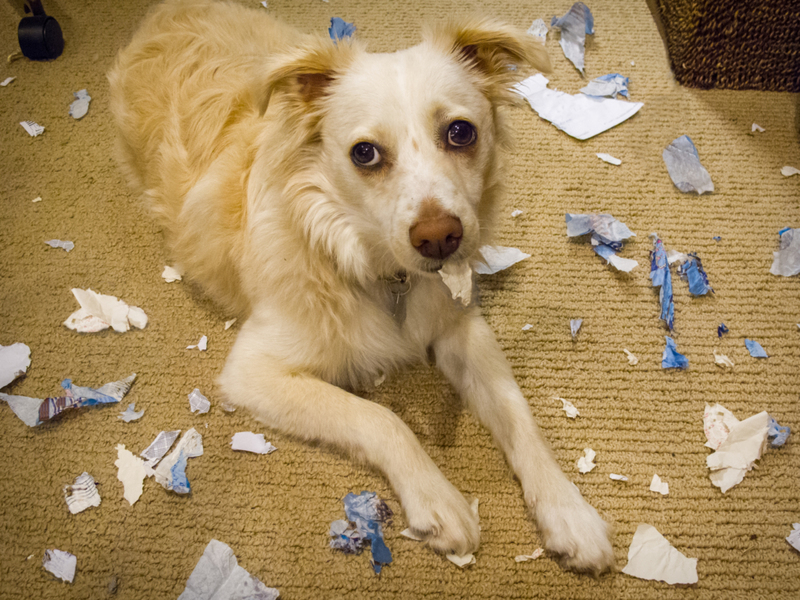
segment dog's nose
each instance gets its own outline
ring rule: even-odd
[[[463,232],[462,225],[460,219],[447,213],[439,206],[433,203],[429,203],[424,206],[419,219],[409,230],[411,244],[423,257],[437,259],[445,259],[458,249]]]

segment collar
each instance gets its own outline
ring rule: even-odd
[[[406,297],[410,290],[411,284],[406,270],[399,270],[393,275],[381,277],[380,280],[389,297],[388,304],[388,310],[400,326],[404,322],[406,315]]]

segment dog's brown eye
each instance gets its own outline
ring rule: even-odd
[[[380,153],[374,145],[367,142],[361,142],[352,147],[351,153],[351,157],[354,163],[359,166],[372,166],[378,164],[381,159]]]
[[[470,145],[475,141],[477,135],[474,125],[462,120],[457,120],[450,124],[448,131],[448,143],[453,146],[460,147]]]

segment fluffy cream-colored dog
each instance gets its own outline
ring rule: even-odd
[[[146,198],[164,230],[171,255],[218,303],[246,318],[219,381],[225,397],[273,428],[302,439],[320,441],[376,466],[388,477],[402,504],[408,525],[438,551],[465,554],[479,547],[479,527],[467,501],[429,458],[409,428],[389,409],[348,392],[368,387],[380,376],[429,355],[501,447],[517,475],[547,548],[574,569],[599,572],[613,565],[608,526],[561,471],[542,436],[494,336],[473,302],[468,308],[453,300],[437,270],[473,260],[479,247],[488,243],[502,177],[497,150],[508,138],[500,113],[510,98],[509,64],[527,64],[546,69],[549,63],[542,45],[493,20],[467,19],[428,29],[420,45],[390,54],[368,54],[360,43],[305,35],[261,12],[226,3],[183,1],[156,6],[110,72],[112,107],[119,130],[119,159],[134,188]]]

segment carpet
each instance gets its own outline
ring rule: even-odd
[[[44,7],[61,23],[66,42],[63,56],[52,62],[4,61],[15,49],[21,2],[0,3],[0,79],[17,78],[0,92],[0,344],[28,343],[33,355],[27,375],[2,391],[41,398],[57,394],[64,377],[92,388],[137,372],[137,382],[120,405],[75,410],[37,428],[28,428],[0,402],[0,593],[0,598],[176,598],[211,538],[230,545],[242,566],[285,598],[763,598],[800,596],[800,556],[784,540],[800,517],[800,447],[795,438],[800,422],[800,278],[773,277],[769,271],[782,227],[800,227],[800,176],[782,177],[783,165],[800,166],[798,96],[788,93],[685,89],[675,84],[653,14],[645,1],[600,0],[590,3],[597,32],[586,41],[586,81],[565,58],[553,30],[546,43],[554,64],[550,87],[576,94],[589,78],[617,71],[631,78],[631,99],[645,104],[634,118],[584,143],[569,137],[524,106],[507,111],[516,136],[497,243],[520,248],[532,256],[501,274],[480,277],[483,310],[507,355],[533,412],[565,472],[594,506],[615,525],[615,561],[621,570],[637,525],[651,523],[683,554],[697,559],[698,584],[682,588],[612,572],[596,579],[563,571],[550,556],[518,565],[513,558],[539,547],[535,524],[526,516],[520,489],[488,433],[463,408],[436,370],[424,366],[393,376],[368,397],[398,412],[456,488],[480,501],[482,538],[476,564],[463,570],[399,533],[406,528],[397,498],[381,476],[336,455],[268,431],[243,412],[225,413],[214,384],[238,330],[223,328],[227,316],[184,282],[166,284],[160,273],[167,262],[159,232],[140,203],[127,189],[112,157],[114,131],[108,108],[107,71],[147,10],[149,1],[47,0]],[[489,13],[526,30],[534,19],[565,14],[570,2],[412,0],[407,2],[336,0],[270,0],[268,11],[305,31],[325,32],[332,15],[352,21],[372,51],[392,51],[418,42],[421,23],[476,11]],[[702,418],[705,405],[720,402],[741,420],[764,410],[795,431],[783,448],[768,450],[742,483],[723,495],[709,480]],[[187,464],[192,493],[182,497],[147,479],[141,499],[130,507],[114,467],[118,443],[139,454],[161,430],[194,428],[202,434],[205,453]],[[661,369],[665,330],[649,276],[649,234],[657,231],[668,248],[699,253],[716,294],[693,299],[674,271],[676,346],[690,360],[687,371]],[[364,490],[376,491],[396,513],[384,534],[395,561],[376,577],[365,554],[349,557],[329,549],[329,524],[344,517],[342,497]],[[143,308],[151,320],[144,330],[79,334],[61,324],[76,308],[72,287],[92,288]],[[640,263],[630,274],[617,272],[594,254],[587,240],[568,240],[563,216],[567,213],[612,213],[637,233],[621,254]],[[710,195],[682,194],[670,181],[660,153],[683,133],[691,136],[717,189]],[[61,490],[85,470],[98,481],[102,504],[75,515],[69,513]],[[44,551],[55,547],[78,556],[74,583],[57,581],[41,567]],[[238,431],[262,432],[279,450],[267,456],[232,452],[229,440]],[[80,122],[67,115],[74,92],[86,88],[93,101]],[[191,414],[186,396],[196,387],[209,397],[213,408],[205,415]],[[587,446],[597,451],[597,468],[581,476],[575,463]],[[129,424],[116,417],[131,401],[146,414]],[[750,358],[743,339],[759,340],[770,358]],[[648,490],[654,472],[670,484],[667,497]],[[42,124],[46,132],[33,139],[18,123],[29,119]],[[568,420],[555,396],[573,401],[581,416]],[[76,243],[70,253],[43,244],[54,237]],[[733,369],[714,364],[714,349],[733,359]],[[598,151],[622,159],[619,167],[598,160]],[[185,349],[207,334],[207,352]],[[568,323],[578,317],[584,324],[574,341]],[[638,356],[638,365],[630,366],[622,348]],[[610,481],[610,473],[627,474],[629,482]],[[718,339],[721,321],[731,332]],[[754,121],[766,131],[751,133]]]

